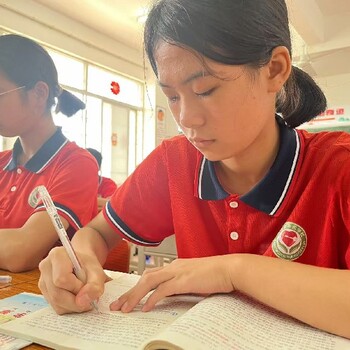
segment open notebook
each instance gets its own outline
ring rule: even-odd
[[[127,274],[118,274],[115,279],[107,283],[105,292],[99,303],[99,313],[95,311],[82,314],[74,314],[59,316],[49,307],[42,309],[20,319],[0,325],[0,331],[18,337],[57,349],[105,350],[158,349],[223,350],[241,349],[248,350],[262,349],[307,350],[350,350],[350,341],[315,329],[271,309],[237,293],[225,295],[216,295],[205,298],[193,296],[177,296],[167,298],[158,305],[154,311],[146,313],[137,310],[127,314],[109,311],[109,303],[136,283],[139,276]]]

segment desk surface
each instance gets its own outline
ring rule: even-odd
[[[8,275],[12,276],[12,282],[9,284],[0,284],[0,299],[2,299],[23,292],[29,292],[39,294],[41,294],[40,290],[38,287],[38,282],[40,274],[38,269],[33,270],[28,272],[20,273],[11,273],[7,271],[0,270],[0,275]],[[38,350],[49,349],[49,348],[35,344],[30,345],[24,348],[26,350]]]

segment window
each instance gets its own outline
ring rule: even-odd
[[[58,73],[58,80],[60,84],[81,90],[85,89],[84,79],[85,75],[84,72],[84,62],[73,58],[58,52],[51,50],[47,50],[54,62]]]
[[[138,107],[143,107],[143,101],[142,84],[138,82],[116,74],[104,69],[95,66],[89,65],[88,68],[88,74],[87,91],[92,93],[98,95],[120,102],[133,106]],[[111,82],[116,81],[120,86],[120,94],[114,95],[111,91]]]
[[[84,111],[79,110],[76,114],[69,118],[61,113],[55,114],[54,112],[52,113],[55,124],[61,127],[63,133],[69,140],[74,141],[81,147],[85,147],[85,132]],[[72,91],[70,92],[83,101],[83,95]]]

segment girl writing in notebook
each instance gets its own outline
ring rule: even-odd
[[[326,106],[325,96],[310,77],[291,63],[292,50],[285,0],[159,0],[149,12],[144,35],[146,52],[176,121],[184,134],[165,141],[154,150],[115,193],[104,210],[72,239],[87,274],[86,285],[74,277],[71,264],[64,250],[55,248],[40,265],[41,272],[40,289],[58,313],[79,312],[90,309],[90,302],[101,295],[106,277],[101,268],[108,251],[122,236],[137,244],[156,246],[166,237],[175,234],[179,259],[166,266],[146,271],[135,287],[111,304],[111,309],[129,313],[148,292],[153,291],[143,306],[143,311],[150,311],[157,302],[168,295],[187,293],[230,293],[239,291],[315,327],[350,338],[350,135],[340,132],[312,134],[295,128],[319,114]]]
[[[66,229],[71,236],[80,228],[91,220],[97,213],[97,192],[98,182],[96,162],[89,153],[68,140],[62,133],[61,129],[55,125],[51,112],[52,107],[57,103],[56,110],[70,117],[86,106],[73,95],[60,87],[54,62],[45,49],[30,39],[17,35],[0,35],[0,135],[7,137],[17,137],[12,150],[0,151],[0,268],[16,272],[25,271],[36,267],[58,240],[57,234],[42,204],[37,205],[35,189],[41,185],[45,185],[53,198]]]

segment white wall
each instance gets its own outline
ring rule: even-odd
[[[0,0],[0,16],[1,20],[0,25],[8,29],[31,37],[36,40],[54,48],[58,48],[85,60],[107,67],[143,81],[144,73],[141,48],[139,51],[128,47],[88,27],[74,21],[47,8],[38,3],[31,0]]]
[[[350,73],[346,74],[328,76],[316,79],[317,83],[319,84],[326,96],[328,101],[328,106],[339,106],[350,105]]]

